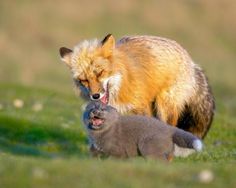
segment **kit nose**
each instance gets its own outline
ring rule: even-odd
[[[98,93],[96,93],[92,95],[92,99],[95,100],[99,99],[100,98],[100,94]]]
[[[100,111],[96,109],[92,110],[92,111],[90,115],[92,117],[94,117],[98,116],[99,118],[100,114]]]

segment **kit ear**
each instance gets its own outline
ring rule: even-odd
[[[101,42],[102,46],[101,46],[104,57],[108,57],[112,56],[113,51],[115,47],[115,39],[112,34],[108,34]]]
[[[61,58],[61,59],[64,63],[70,67],[71,67],[71,56],[73,52],[71,49],[65,47],[61,47],[59,50]]]

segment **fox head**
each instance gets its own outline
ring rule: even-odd
[[[83,41],[76,46],[75,46],[73,50],[65,47],[60,48],[60,55],[63,62],[68,66],[72,73],[73,79],[77,88],[80,89],[82,96],[88,99],[95,100],[99,100],[104,103],[109,104],[109,97],[115,97],[121,81],[121,74],[117,71],[114,70],[114,66],[112,62],[115,45],[115,40],[113,36],[109,34],[101,41],[96,40],[86,41],[88,40]]]

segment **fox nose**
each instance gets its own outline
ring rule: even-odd
[[[99,99],[100,98],[100,94],[98,93],[96,93],[92,95],[92,99],[95,100]]]

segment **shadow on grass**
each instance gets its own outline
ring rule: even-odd
[[[11,117],[4,116],[0,116],[0,151],[8,152],[13,154],[20,155],[27,155],[41,157],[68,157],[73,155],[80,157],[87,155],[85,151],[87,146],[86,145],[86,137],[79,132],[69,129],[63,129],[55,125],[51,125],[41,124],[33,122],[26,120],[18,119],[14,119]]]

